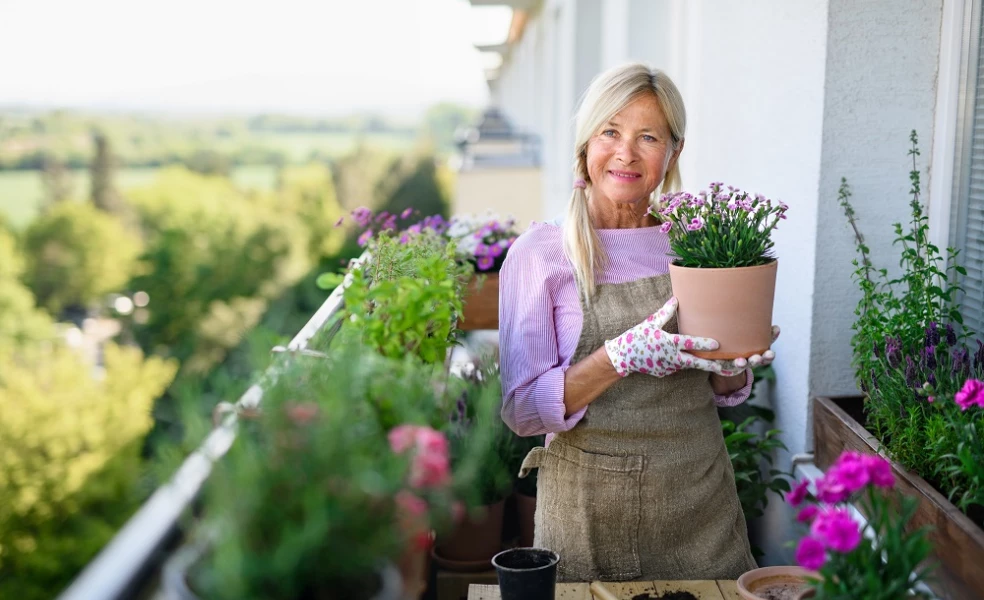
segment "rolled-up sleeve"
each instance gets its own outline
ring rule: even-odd
[[[534,241],[522,235],[510,250],[500,272],[499,324],[500,346],[500,371],[503,389],[502,419],[517,435],[530,436],[569,430],[582,418],[586,409],[565,417],[564,392],[564,377],[569,364],[560,358],[554,314],[555,303],[551,267],[541,259]]]
[[[719,395],[715,394],[714,399],[716,406],[723,407],[732,407],[743,403],[749,398],[754,380],[752,369],[749,368],[745,370],[746,376],[746,382],[743,387],[727,395]]]

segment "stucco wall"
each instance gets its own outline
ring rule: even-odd
[[[852,233],[836,200],[841,177],[848,178],[860,226],[876,265],[898,271],[898,251],[892,247],[892,222],[905,221],[908,213],[909,131],[915,128],[922,137],[920,166],[926,183],[931,151],[943,0],[908,2],[902,11],[894,0],[867,1],[831,0],[825,86],[824,127],[816,253],[824,259],[817,261],[810,380],[810,389],[817,394],[847,394],[856,392],[850,365],[850,327],[859,295],[851,279],[851,261],[855,256]]]

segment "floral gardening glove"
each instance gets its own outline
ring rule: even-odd
[[[724,376],[733,376],[745,367],[738,366],[735,361],[721,361],[702,359],[689,354],[687,350],[716,350],[719,346],[717,341],[709,338],[667,333],[661,329],[675,313],[679,302],[672,296],[661,309],[642,322],[614,339],[605,341],[605,349],[618,374],[623,377],[633,372],[663,377],[687,368],[695,368]]]

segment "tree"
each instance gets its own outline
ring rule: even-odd
[[[52,315],[60,316],[66,308],[87,308],[101,300],[106,294],[124,289],[134,270],[141,246],[140,239],[126,230],[118,218],[104,213],[86,203],[66,202],[55,206],[32,222],[25,233],[24,246],[27,262],[25,278],[36,297],[38,304],[48,309]]]
[[[51,319],[42,311],[35,308],[34,298],[29,289],[19,281],[23,274],[24,262],[18,251],[13,234],[0,227],[0,348],[32,341],[46,340],[52,336]]]
[[[390,175],[380,180],[374,195],[379,199],[380,210],[384,210],[392,214],[400,214],[404,209],[411,208],[417,210],[423,216],[438,214],[448,216],[451,194],[450,172],[443,168],[438,168],[432,155],[426,154],[408,156],[393,162],[389,170]]]
[[[91,184],[91,200],[94,206],[109,213],[119,213],[122,208],[122,201],[114,185],[115,169],[115,161],[108,138],[101,132],[95,131],[92,137],[95,148],[94,155],[90,168]]]
[[[44,159],[41,176],[44,192],[43,207],[42,211],[69,198],[72,192],[72,184],[70,172],[66,168],[63,162],[55,155],[47,153]]]
[[[0,345],[0,439],[4,440],[0,461],[0,589],[0,597],[30,600],[54,597],[109,540],[140,503],[142,474],[141,442],[152,425],[151,406],[173,378],[177,365],[158,358],[145,359],[139,349],[107,345],[103,376],[94,378],[93,369],[78,353],[56,340],[41,344]]]
[[[359,207],[365,206],[375,210],[378,205],[378,200],[374,195],[374,191],[381,180],[387,176],[394,160],[392,155],[370,148],[360,143],[353,151],[333,163],[333,172],[336,185],[338,199],[341,205],[347,212]]]

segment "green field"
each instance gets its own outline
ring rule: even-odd
[[[35,216],[45,193],[39,171],[0,171],[0,213],[16,228],[21,228],[27,225]],[[274,188],[276,180],[276,168],[269,165],[254,165],[233,168],[231,175],[232,180],[242,189],[267,190]],[[119,189],[124,191],[130,188],[148,185],[152,182],[158,169],[154,168],[134,168],[119,170],[116,175],[116,183]],[[89,175],[87,170],[72,171],[72,197],[85,198],[89,191]]]

